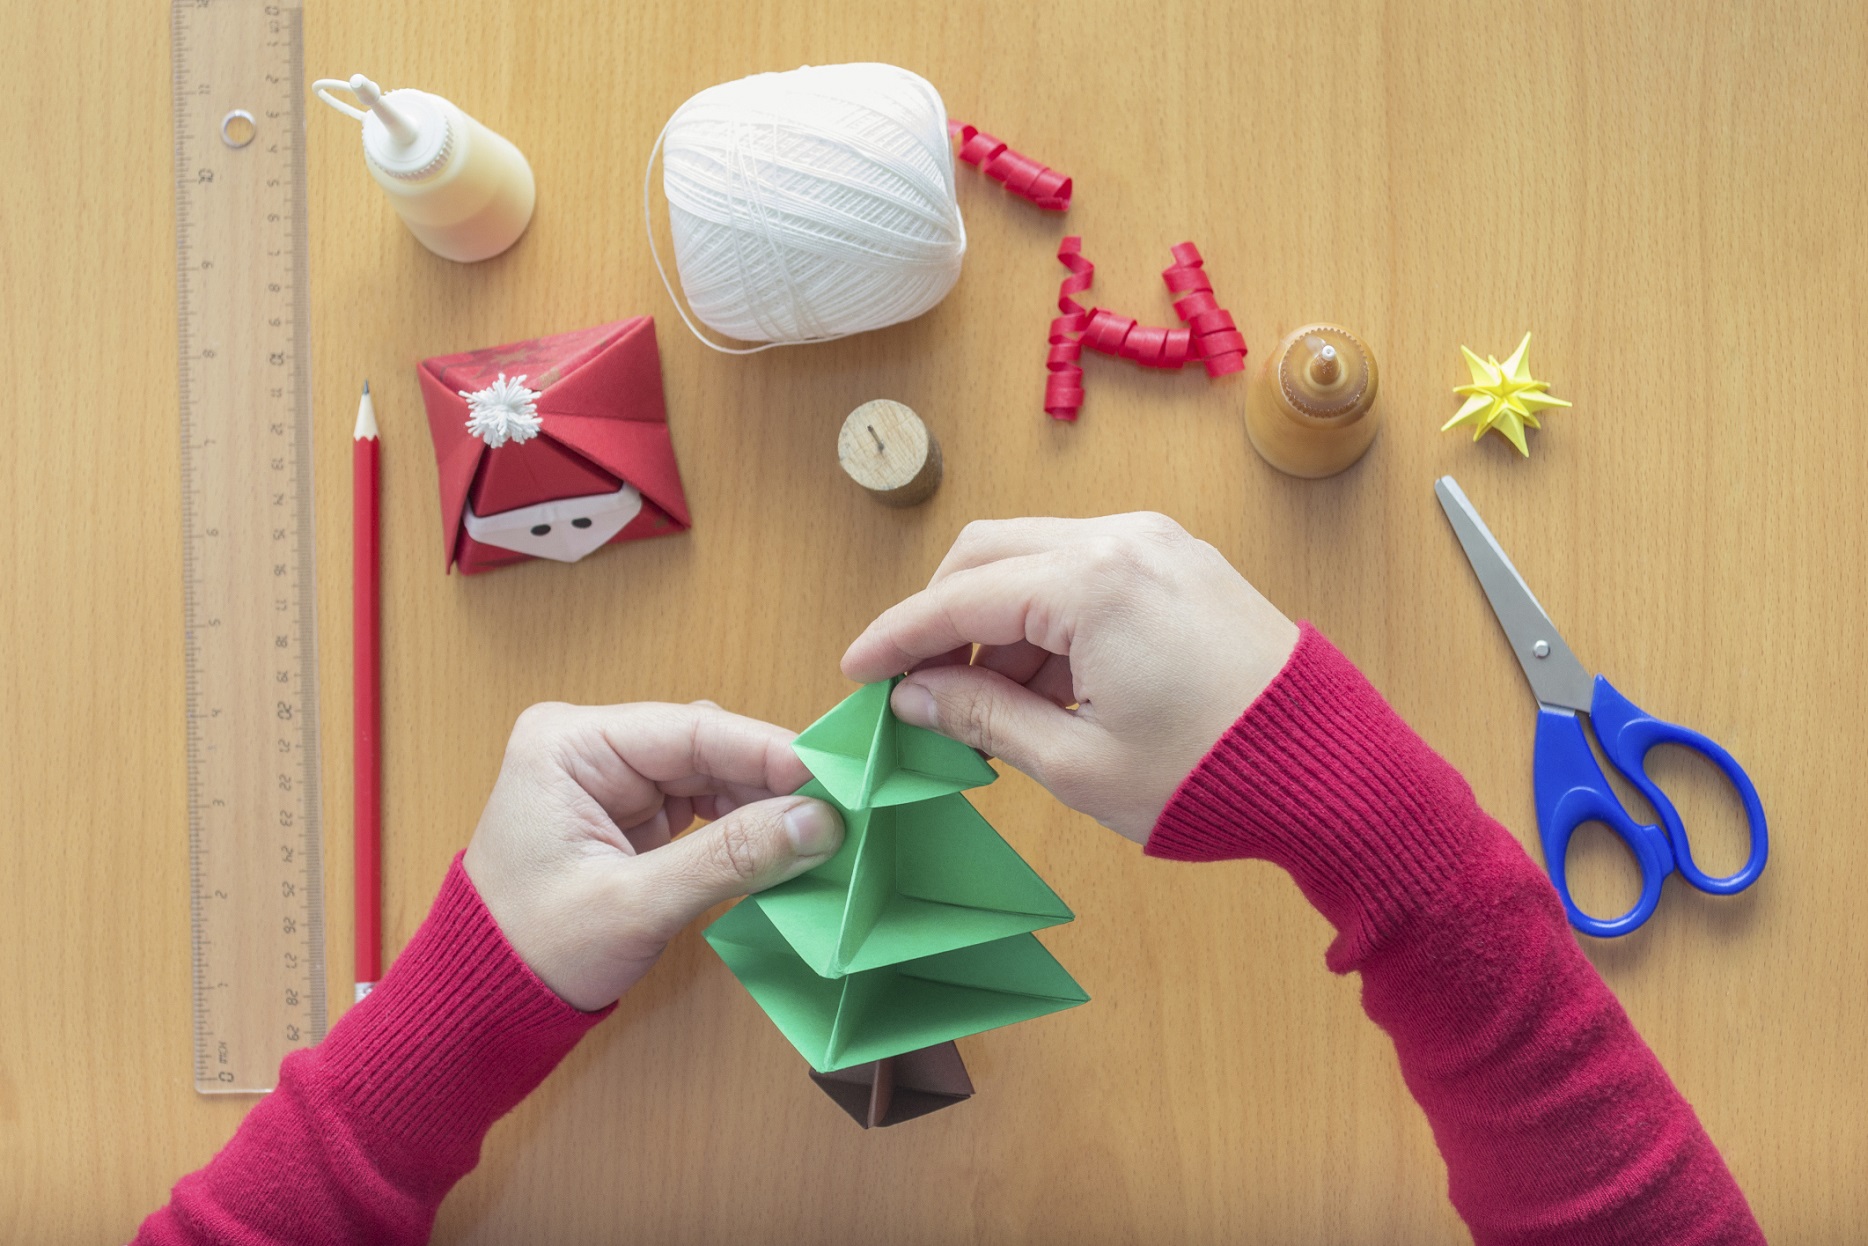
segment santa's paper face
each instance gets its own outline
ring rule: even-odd
[[[534,557],[575,563],[615,537],[643,508],[641,493],[632,485],[626,484],[615,492],[562,499],[480,517],[467,505],[462,523],[474,541]]]

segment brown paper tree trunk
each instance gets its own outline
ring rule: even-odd
[[[811,1079],[865,1129],[897,1124],[961,1102],[973,1095],[973,1087],[955,1043],[951,1041],[827,1074],[811,1072]]]

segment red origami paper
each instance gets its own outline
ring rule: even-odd
[[[496,523],[499,515],[544,506],[547,516],[575,514],[576,501],[615,495],[631,486],[640,493],[640,509],[603,545],[671,534],[692,526],[666,421],[658,350],[651,317],[644,316],[587,329],[424,360],[418,370],[437,460],[446,564],[468,574],[530,559],[532,555],[476,540],[466,529],[469,522]],[[510,437],[471,431],[469,397],[497,385],[514,387],[529,397],[526,423]],[[566,520],[588,530],[588,519]]]

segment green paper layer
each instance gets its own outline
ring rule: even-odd
[[[988,784],[998,777],[990,765],[971,748],[946,736],[899,722],[889,709],[888,696],[898,679],[865,685],[804,731],[794,740],[794,750],[815,778],[845,807],[863,809],[912,803]]]
[[[957,792],[918,803],[864,810],[845,807],[815,780],[800,792],[838,805],[846,826],[845,844],[835,857],[811,872],[752,898],[805,962],[820,976],[836,977],[1062,924],[1075,915],[999,835]]]
[[[1024,933],[831,979],[813,972],[757,903],[740,903],[707,929],[705,937],[748,991],[817,1072],[827,1073],[1087,1003],[1088,996],[1032,935]]]

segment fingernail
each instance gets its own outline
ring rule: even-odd
[[[813,800],[806,800],[788,810],[784,816],[784,826],[796,853],[802,857],[829,856],[840,843],[842,828],[836,813],[825,803]]]
[[[896,717],[910,725],[932,729],[937,727],[935,702],[930,692],[922,685],[905,681],[897,686],[892,696],[891,705]]]

